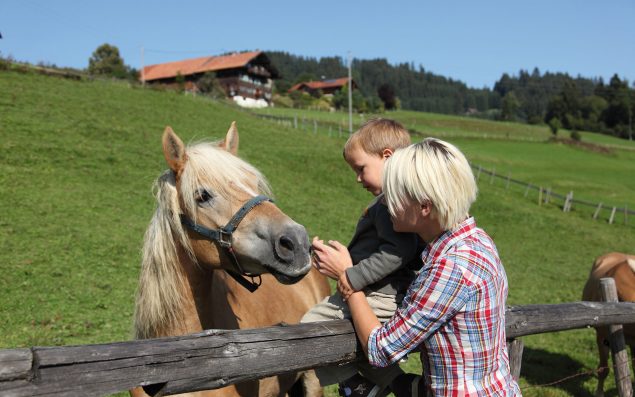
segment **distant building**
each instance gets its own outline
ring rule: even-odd
[[[288,90],[289,92],[298,91],[303,91],[308,93],[315,96],[317,92],[320,91],[325,95],[332,95],[336,92],[340,90],[345,86],[347,86],[349,81],[348,77],[344,77],[342,78],[332,79],[328,80],[314,81],[302,82],[295,85]],[[353,79],[352,81],[352,88],[353,90],[357,89],[357,85]]]
[[[218,56],[210,56],[152,65],[144,67],[140,79],[146,83],[172,85],[178,84],[178,79],[182,78],[185,83],[185,89],[194,92],[198,92],[197,81],[208,72],[215,72],[216,78],[228,97],[233,98],[237,104],[247,107],[265,107],[271,104],[273,80],[279,77],[278,72],[264,52],[260,51],[254,51]]]

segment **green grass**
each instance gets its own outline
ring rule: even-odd
[[[353,114],[353,125],[357,126],[372,117],[378,116],[396,119],[409,129],[421,132],[424,136],[433,136],[445,139],[470,138],[474,139],[543,142],[553,136],[546,125],[532,125],[509,122],[498,122],[470,117],[428,113],[403,110],[398,110],[375,115],[371,114],[367,115]],[[312,124],[313,120],[323,123],[329,123],[335,128],[341,127],[346,132],[348,128],[348,114],[344,112],[328,112],[311,110],[284,108],[268,108],[255,110],[257,114],[292,118],[296,118],[301,127],[303,119],[307,124],[307,129],[312,130]],[[635,150],[635,141],[628,141],[601,134],[582,131],[580,133],[583,141],[626,150]],[[558,137],[569,137],[570,132],[566,130],[559,130]]]
[[[280,208],[308,228],[310,234],[348,242],[358,216],[371,197],[357,186],[341,155],[344,138],[308,133],[257,118],[225,104],[169,92],[154,91],[111,82],[78,82],[36,75],[0,71],[0,264],[0,348],[113,342],[130,339],[134,296],[137,281],[142,237],[155,205],[151,191],[152,182],[165,168],[160,141],[163,128],[169,124],[185,141],[223,137],[232,119],[238,121],[242,156],[268,175]],[[635,219],[610,225],[604,219],[593,221],[588,210],[574,207],[572,213],[563,213],[557,205],[538,206],[535,191],[525,197],[523,189],[513,185],[508,191],[501,180],[492,183],[481,177],[479,198],[472,211],[479,225],[493,235],[506,268],[510,284],[509,305],[578,301],[593,258],[608,251],[635,252]],[[523,180],[563,191],[574,190],[576,197],[635,207],[635,154],[621,149],[607,156],[563,145],[544,143],[544,139],[485,139],[467,134],[505,134],[505,129],[530,136],[537,127],[412,112],[397,112],[413,119],[418,131],[456,129],[456,137],[446,138],[463,149],[471,161]],[[527,387],[543,384],[594,368],[597,362],[592,330],[582,330],[527,337],[521,383],[525,396],[592,396],[596,379],[584,375],[554,387]],[[415,353],[406,366],[412,371],[421,370]],[[616,395],[613,381],[607,383],[608,395]],[[324,117],[340,117],[327,112]]]

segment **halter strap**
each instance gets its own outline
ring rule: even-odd
[[[262,281],[260,275],[254,275],[246,272],[239,263],[232,246],[233,242],[233,233],[246,215],[256,206],[266,201],[273,202],[273,200],[267,196],[259,195],[247,201],[232,217],[226,225],[218,229],[211,229],[196,223],[183,214],[180,215],[181,223],[188,228],[202,236],[218,243],[225,251],[230,258],[236,270],[226,270],[226,272],[240,284],[251,292],[253,292],[260,286]],[[246,277],[252,278],[250,282]],[[258,279],[258,281],[253,280]]]

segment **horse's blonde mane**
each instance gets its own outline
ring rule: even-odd
[[[195,196],[197,189],[204,187],[226,197],[232,197],[239,190],[254,196],[260,193],[270,195],[270,189],[266,180],[257,169],[239,158],[218,147],[218,144],[204,142],[187,147],[185,168],[180,176],[180,190],[185,208],[180,208],[174,172],[170,170],[163,173],[155,182],[154,189],[157,201],[157,207],[145,234],[142,255],[141,269],[135,309],[135,338],[140,339],[163,336],[170,327],[183,321],[182,309],[184,305],[184,297],[182,292],[186,286],[185,276],[180,266],[177,247],[181,246],[186,254],[195,261],[187,236],[180,222],[180,214],[185,213],[195,218]]]

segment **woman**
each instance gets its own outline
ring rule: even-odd
[[[383,367],[399,361],[405,355],[416,348],[420,351],[424,379],[412,381],[412,376],[402,376],[391,385],[395,395],[448,396],[521,396],[520,391],[510,372],[505,333],[505,306],[508,288],[506,275],[494,243],[469,214],[469,208],[476,198],[477,188],[470,166],[464,155],[454,146],[444,141],[429,138],[398,151],[387,161],[383,179],[385,196],[395,231],[416,233],[427,245],[421,255],[422,267],[409,289],[400,307],[392,318],[382,325],[370,309],[363,292],[340,291],[349,305],[357,334],[370,363],[376,366]],[[335,241],[324,242],[316,239],[313,243],[316,258],[315,265],[325,275],[339,274],[350,266],[350,257],[344,246]]]

